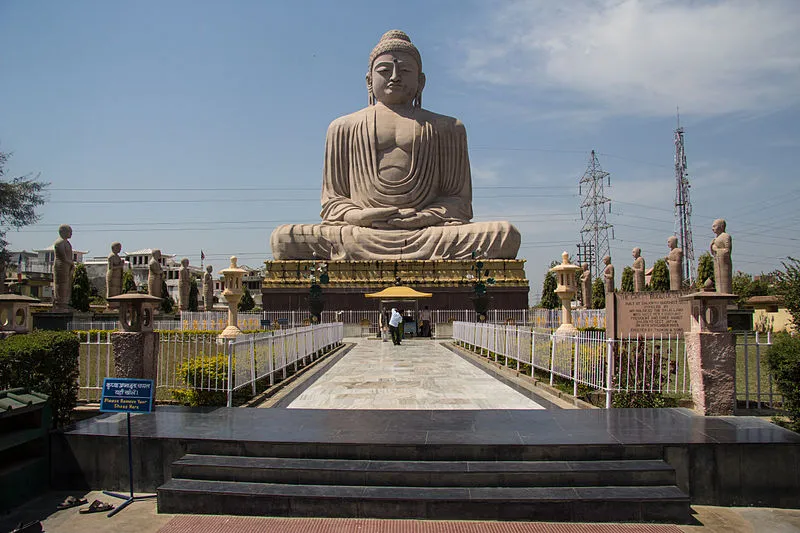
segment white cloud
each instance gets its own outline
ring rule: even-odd
[[[675,114],[675,105],[694,115],[761,112],[800,103],[800,5],[796,0],[705,0],[579,0],[561,3],[550,0],[526,0],[509,4],[494,4],[481,33],[460,43],[467,55],[462,73],[467,79],[493,85],[521,85],[535,99],[538,93],[547,93],[547,102],[560,108],[589,107],[585,110],[610,114],[657,116]]]

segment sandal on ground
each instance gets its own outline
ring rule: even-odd
[[[98,500],[94,500],[89,506],[88,508],[82,509],[81,508],[79,512],[82,514],[87,514],[101,512],[109,511],[114,509],[114,506],[108,503]]]
[[[87,500],[83,498],[76,498],[70,495],[65,499],[62,503],[58,504],[57,509],[60,510],[66,509],[86,504]]]

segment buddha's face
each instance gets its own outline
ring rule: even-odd
[[[397,105],[410,104],[417,93],[420,85],[420,70],[413,56],[405,52],[388,52],[377,57],[373,64],[371,73],[372,77],[372,90],[376,100],[386,105]]]

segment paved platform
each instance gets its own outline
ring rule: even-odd
[[[357,345],[307,387],[288,404],[288,408],[323,409],[445,409],[545,409],[545,401],[538,402],[523,395],[431,339],[405,339],[400,346],[371,339],[346,339]]]
[[[108,519],[104,513],[81,515],[78,508],[55,512],[55,506],[68,495],[83,496],[90,502],[97,498],[112,501],[100,492],[57,492],[53,491],[35,499],[5,515],[0,515],[0,532],[11,531],[17,523],[41,519],[45,532],[84,533],[88,531],[123,533],[377,533],[639,533],[787,533],[800,532],[800,510],[761,508],[734,508],[694,506],[695,525],[623,524],[605,524],[516,522],[393,520],[357,519],[307,519],[157,514],[155,500],[146,500],[133,504],[114,517]]]

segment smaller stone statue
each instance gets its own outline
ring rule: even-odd
[[[588,309],[592,308],[592,282],[591,273],[588,262],[582,264],[581,282],[582,298],[584,307]]]
[[[189,307],[189,298],[191,278],[191,274],[189,270],[189,259],[184,257],[181,261],[181,266],[179,272],[179,279],[178,283],[179,293],[179,305],[181,311],[188,311]]]
[[[59,237],[54,243],[54,252],[53,275],[54,284],[53,293],[53,310],[58,311],[66,311],[70,309],[70,304],[72,288],[72,280],[74,268],[73,250],[71,244],[68,239],[72,237],[72,228],[68,225],[64,224],[59,227]]]
[[[634,274],[634,292],[642,292],[646,290],[645,275],[645,262],[641,255],[641,249],[637,247],[632,250],[632,255],[634,259],[632,267]]]
[[[124,262],[119,255],[122,248],[120,242],[114,242],[111,246],[111,252],[107,259],[106,286],[106,297],[108,298],[122,294],[122,281]]]
[[[714,270],[716,290],[719,293],[732,294],[732,262],[731,258],[732,244],[732,240],[730,235],[726,233],[726,221],[723,219],[717,219],[712,224],[712,230],[716,236],[711,242],[710,248],[710,252],[714,260]]]
[[[676,236],[669,236],[667,243],[670,251],[666,259],[668,265],[670,280],[670,291],[678,291],[682,289],[683,281],[683,253],[682,249],[678,248],[678,240]]]
[[[160,250],[154,249],[151,253],[151,259],[149,263],[148,290],[148,294],[155,297],[162,298],[166,296],[161,294],[163,278],[163,269],[160,263],[162,256]]]
[[[203,289],[204,307],[205,311],[211,311],[213,308],[213,296],[214,292],[213,279],[211,273],[213,270],[212,264],[206,267],[206,271],[203,276]]]
[[[603,263],[606,265],[603,274],[604,282],[604,286],[606,295],[615,291],[615,272],[614,267],[611,263],[611,259],[610,256],[604,256]]]

